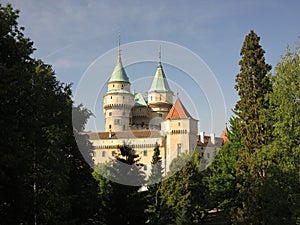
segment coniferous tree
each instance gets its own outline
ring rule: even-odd
[[[209,191],[209,197],[207,200],[210,204],[211,209],[217,208],[219,210],[225,211],[225,213],[228,218],[233,217],[237,209],[241,204],[237,201],[238,193],[236,186],[236,166],[238,158],[238,152],[241,147],[240,135],[237,127],[238,119],[233,117],[229,121],[230,125],[227,136],[228,140],[221,148],[218,153],[214,161],[208,166],[204,179],[204,181]]]
[[[146,194],[146,199],[147,207],[145,211],[148,217],[147,224],[158,224],[156,225],[162,224],[160,221],[162,216],[163,210],[161,207],[161,199],[159,190],[163,176],[163,172],[162,161],[158,144],[156,142],[156,145],[154,149],[154,151],[151,162],[151,171],[150,175],[148,179],[148,190]]]
[[[111,215],[114,215],[109,218],[108,224],[121,224],[119,225],[135,224],[137,225],[145,223],[146,219],[144,212],[145,207],[144,196],[143,192],[139,192],[140,188],[145,184],[145,175],[142,170],[143,165],[139,163],[140,158],[133,148],[127,145],[123,145],[119,147],[120,151],[112,162],[112,166],[109,172],[109,177],[112,182],[112,195],[111,206],[112,210]]]
[[[252,29],[245,39],[240,54],[242,58],[239,63],[240,67],[240,72],[236,77],[236,89],[240,97],[234,109],[238,119],[238,129],[240,133],[242,146],[239,152],[239,159],[237,163],[237,186],[239,193],[239,200],[243,205],[238,209],[237,222],[243,224],[261,224],[262,218],[264,216],[261,212],[262,203],[261,202],[259,190],[262,180],[262,176],[261,171],[257,170],[256,163],[253,159],[253,154],[261,149],[268,141],[272,139],[270,129],[263,120],[262,114],[263,110],[268,109],[269,105],[265,95],[272,91],[268,74],[272,66],[265,63],[264,51],[259,43],[260,39]]]

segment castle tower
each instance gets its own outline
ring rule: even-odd
[[[159,51],[159,61],[155,75],[150,89],[148,92],[148,104],[151,109],[150,116],[150,122],[149,124],[150,128],[155,129],[160,129],[160,123],[164,120],[172,106],[173,100],[173,93],[170,88],[164,72],[163,69],[161,62],[161,51]]]
[[[198,120],[192,118],[191,116],[183,105],[178,97],[177,98],[174,104],[166,117],[164,122],[161,123],[161,130],[165,133],[166,137],[166,144],[167,148],[166,151],[167,165],[182,152],[191,152],[195,150],[197,142]]]
[[[129,130],[130,114],[131,109],[134,104],[134,95],[130,91],[130,85],[129,79],[122,64],[121,60],[120,39],[119,41],[118,56],[118,60],[108,83],[108,90],[104,96],[104,105],[105,127],[105,131],[108,132],[113,131],[111,132],[116,132]]]

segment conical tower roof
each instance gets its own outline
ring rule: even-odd
[[[177,98],[175,101],[175,102],[169,112],[165,119],[179,119],[192,118],[188,111],[186,109],[183,105],[178,97]]]
[[[114,69],[110,78],[109,82],[128,82],[129,84],[129,79],[123,66],[121,61],[121,57],[119,57],[118,61]]]
[[[149,92],[172,92],[170,88],[164,72],[161,62],[161,47],[160,45],[159,52],[159,61],[155,75],[150,89]]]
[[[129,84],[129,79],[124,68],[122,64],[121,57],[120,40],[120,36],[119,38],[118,56],[118,61],[114,69],[110,78],[109,82],[128,82]]]
[[[167,81],[165,74],[163,70],[162,64],[159,62],[154,78],[152,82],[151,88],[150,88],[149,92],[171,92],[171,90]]]

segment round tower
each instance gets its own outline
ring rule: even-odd
[[[131,109],[134,104],[134,95],[130,91],[130,85],[129,79],[122,64],[121,57],[120,43],[119,41],[118,56],[118,61],[113,71],[108,84],[108,90],[104,96],[104,105],[105,127],[105,132],[117,132],[129,130],[130,115]]]
[[[148,94],[148,104],[151,109],[150,122],[150,127],[160,129],[160,123],[164,120],[172,106],[173,102],[173,93],[170,88],[164,72],[163,69],[161,61],[161,53],[159,50],[159,61],[155,75],[150,89],[147,94]]]

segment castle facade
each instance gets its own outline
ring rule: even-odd
[[[170,162],[182,152],[191,152],[195,150],[201,151],[203,158],[207,162],[211,161],[224,141],[222,137],[217,137],[213,134],[207,137],[203,131],[198,134],[198,121],[191,116],[178,97],[173,101],[174,95],[169,85],[165,74],[163,68],[160,57],[153,80],[145,97],[140,93],[133,93],[131,90],[131,84],[122,63],[120,49],[119,49],[117,63],[113,71],[107,84],[107,91],[103,97],[103,105],[105,121],[105,128],[104,132],[88,132],[89,139],[94,147],[94,164],[103,163],[114,158],[115,154],[119,151],[118,147],[124,144],[129,145],[134,148],[140,157],[146,174],[149,174],[151,167],[151,160],[155,146],[158,144],[166,173],[169,167]]]

